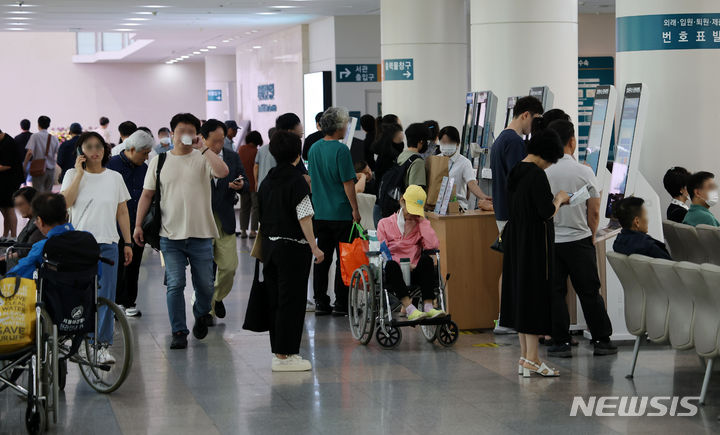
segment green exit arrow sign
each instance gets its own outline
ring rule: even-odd
[[[386,59],[383,63],[383,69],[384,73],[383,78],[385,80],[414,80],[414,62],[412,58],[407,58],[405,59]]]

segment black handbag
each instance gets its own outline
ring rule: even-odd
[[[244,322],[242,328],[254,332],[264,332],[269,331],[270,323],[270,304],[265,282],[260,281],[260,271],[259,267],[260,261],[256,259],[255,268],[255,272],[249,298]]]
[[[499,234],[497,238],[494,242],[490,247],[493,250],[500,253],[504,253],[503,239],[504,229],[503,227],[503,231]]]
[[[160,232],[162,224],[161,215],[161,209],[160,204],[161,196],[160,173],[167,157],[166,153],[161,153],[158,157],[159,159],[156,171],[156,187],[152,202],[148,211],[142,222],[141,226],[145,243],[150,245],[153,249],[158,250],[160,249]]]

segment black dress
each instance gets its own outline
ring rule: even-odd
[[[10,135],[5,134],[3,139],[0,143],[0,165],[10,167],[10,169],[0,172],[0,208],[13,208],[12,194],[17,190],[20,184],[20,178],[17,173],[21,170],[21,165],[14,139]]]
[[[554,264],[554,226],[552,218],[555,212],[554,199],[545,171],[533,163],[520,162],[511,171],[508,177],[509,219],[503,233],[504,254],[500,325],[512,328],[521,333],[544,335],[552,333],[551,318],[551,295]]]

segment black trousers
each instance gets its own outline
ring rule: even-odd
[[[269,252],[263,263],[263,273],[266,290],[268,292],[270,311],[270,322],[269,331],[272,353],[281,354],[289,355],[298,354],[302,337],[306,305],[307,286],[312,255],[309,246],[290,241],[281,240],[273,242],[265,238],[262,243],[272,245],[263,247],[264,252]]]
[[[552,333],[553,341],[560,343],[566,343],[570,341],[570,336],[569,332],[570,320],[566,299],[567,289],[567,280],[569,276],[580,302],[589,329],[594,340],[607,339],[612,333],[612,326],[606,311],[604,301],[599,292],[601,285],[598,275],[596,253],[591,237],[573,242],[555,244],[555,279],[552,296]]]
[[[124,240],[121,235],[118,244],[119,253],[118,262],[117,284],[116,295],[116,303],[124,306],[127,308],[136,306],[136,301],[138,293],[138,283],[139,271],[144,251],[144,248],[133,243],[132,249],[133,255],[132,261],[128,266],[124,266]]]
[[[434,264],[432,258],[422,254],[415,269],[411,271],[411,285],[416,286],[420,286],[423,300],[435,300],[435,289],[438,283]],[[409,290],[403,279],[401,267],[399,263],[391,260],[385,264],[385,286],[387,290],[393,293],[400,299],[409,295]]]
[[[337,253],[335,276],[335,306],[340,308],[344,311],[348,309],[348,287],[343,284],[340,265],[339,244],[341,242],[347,243],[352,227],[352,221],[337,221],[315,220],[314,225],[315,234],[317,238],[317,243],[320,250],[325,254],[324,262],[314,265],[313,281],[314,299],[316,304],[330,304],[330,298],[327,293],[328,283],[328,275],[333,255],[333,251]]]

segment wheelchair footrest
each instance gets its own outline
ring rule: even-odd
[[[449,324],[451,321],[451,317],[448,313],[448,315],[431,319],[424,319],[417,321],[408,321],[406,317],[397,317],[393,316],[393,319],[390,326],[399,327],[411,326],[428,325],[440,325]]]

